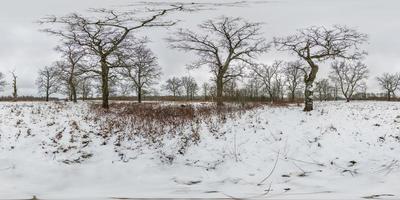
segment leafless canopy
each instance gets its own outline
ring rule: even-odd
[[[194,78],[190,76],[185,76],[181,78],[182,85],[186,93],[186,96],[187,100],[193,100],[199,89],[199,87]]]
[[[67,92],[71,101],[77,102],[77,94],[78,80],[78,76],[84,74],[82,61],[87,54],[86,50],[72,41],[68,41],[56,47],[56,50],[62,54],[63,60],[55,64],[58,69],[59,80],[63,82]]]
[[[166,83],[163,87],[165,90],[173,95],[173,97],[176,97],[181,95],[183,85],[181,79],[177,77],[172,77],[166,81]]]
[[[400,85],[400,75],[399,73],[393,74],[385,73],[381,76],[376,78],[378,79],[377,80],[382,89],[386,90],[387,95],[387,99],[390,101],[392,96],[396,95],[395,94],[395,91],[399,89]]]
[[[325,101],[329,99],[330,97],[332,86],[330,84],[329,79],[326,78],[316,81],[316,91],[318,92],[318,96],[320,101]]]
[[[269,45],[261,35],[261,24],[248,22],[241,18],[222,17],[206,21],[198,26],[205,33],[199,34],[187,29],[186,31],[182,29],[176,32],[174,36],[167,39],[171,45],[171,47],[188,52],[194,52],[200,58],[189,66],[195,68],[203,66],[209,66],[214,74],[217,85],[217,90],[218,104],[222,103],[222,97],[223,85],[230,80],[243,75],[243,66],[252,64],[253,59],[260,54],[268,51]]]
[[[39,71],[39,75],[37,80],[36,81],[39,91],[41,94],[45,94],[46,101],[48,101],[50,96],[51,95],[57,93],[60,86],[59,76],[58,72],[59,73],[58,69],[54,66],[52,67],[47,67],[47,66],[40,70]]]
[[[124,41],[132,35],[132,32],[145,28],[154,27],[168,27],[176,24],[178,20],[171,20],[165,19],[165,16],[171,13],[179,11],[192,11],[201,10],[207,8],[206,4],[173,2],[142,2],[123,7],[126,9],[92,9],[85,15],[78,13],[73,13],[69,15],[61,17],[53,16],[49,16],[40,20],[40,24],[51,24],[53,28],[45,28],[43,31],[59,37],[65,42],[72,42],[82,47],[86,51],[91,54],[98,63],[93,65],[98,68],[91,68],[90,71],[100,75],[102,87],[101,91],[103,103],[103,108],[108,109],[110,70],[120,66],[114,65],[115,60],[119,57],[113,54],[120,48]],[[211,3],[208,7],[211,8]],[[223,4],[218,6],[225,6]]]
[[[317,62],[319,62],[331,59],[341,58],[349,60],[359,60],[367,53],[361,50],[360,46],[367,41],[367,35],[360,33],[354,29],[349,28],[345,26],[336,25],[329,29],[322,26],[315,26],[308,28],[299,30],[297,34],[281,38],[274,38],[274,44],[278,50],[288,51],[297,56],[301,59],[308,63],[309,67],[305,79],[305,111],[309,111],[313,110],[313,84],[319,69]]]
[[[363,80],[367,78],[368,76],[368,67],[364,64],[360,62],[348,62],[344,61],[338,62],[340,61],[336,61],[332,63],[331,67],[332,69],[330,78],[336,83],[338,83],[342,92],[347,101],[350,101],[354,93],[361,85]]]
[[[277,77],[282,69],[283,61],[275,61],[274,63],[270,65],[264,64],[256,64],[252,66],[252,70],[255,74],[257,79],[259,79],[263,84],[264,89],[268,94],[271,101],[275,101],[274,86],[275,82],[277,78]]]
[[[140,43],[140,44],[132,47],[122,56],[126,57],[120,60],[123,62],[124,67],[120,69],[120,73],[124,79],[125,79],[135,88],[138,97],[138,101],[141,102],[143,93],[143,90],[148,90],[151,85],[155,84],[157,80],[161,75],[161,69],[158,64],[157,58],[151,50],[147,47],[146,47],[145,43]]]
[[[296,61],[292,62],[287,62],[283,70],[287,84],[287,87],[290,93],[290,97],[292,101],[294,101],[296,97],[296,93],[298,89],[302,86],[302,80],[305,74],[304,71],[304,64],[300,61]]]
[[[299,30],[298,34],[289,36],[284,38],[274,38],[274,43],[278,50],[290,51],[306,61],[324,61],[330,59],[341,58],[355,60],[361,59],[367,52],[360,50],[360,45],[367,41],[367,35],[345,26],[336,25],[331,29],[321,26],[315,26]]]

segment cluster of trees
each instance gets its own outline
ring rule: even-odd
[[[334,26],[330,28],[315,26],[299,30],[295,34],[285,37],[278,37],[269,42],[261,35],[262,24],[249,22],[241,18],[223,16],[200,24],[198,32],[188,29],[179,29],[167,39],[171,48],[187,52],[192,52],[197,59],[188,66],[189,70],[208,66],[212,75],[212,84],[206,83],[199,87],[193,77],[187,76],[179,78],[175,77],[168,79],[162,87],[174,97],[184,95],[190,101],[202,90],[204,97],[210,96],[214,97],[218,105],[222,105],[225,97],[238,95],[252,97],[266,96],[271,102],[287,97],[292,100],[305,97],[305,111],[312,111],[314,91],[318,93],[320,99],[326,99],[331,94],[337,98],[340,92],[349,102],[359,90],[366,90],[365,81],[368,76],[368,68],[362,61],[367,53],[360,48],[367,40],[367,35],[345,26]],[[141,30],[156,27],[169,27],[175,25],[177,21],[164,19],[169,14],[175,12],[204,10],[207,6],[223,6],[223,4],[173,3],[153,3],[154,8],[146,8],[141,12],[101,9],[92,9],[89,15],[75,13],[61,17],[53,16],[42,19],[40,23],[51,26],[42,30],[59,38],[61,44],[55,49],[62,55],[60,60],[39,71],[39,77],[36,82],[40,91],[48,100],[50,95],[61,92],[67,94],[70,100],[76,102],[79,94],[83,100],[96,93],[101,94],[103,108],[108,108],[109,97],[119,90],[124,94],[134,90],[140,103],[142,96],[150,92],[152,85],[159,83],[161,69],[153,52],[147,45],[147,38],[139,38],[136,33]],[[280,51],[286,51],[297,57],[297,62],[276,61],[271,64],[258,63],[256,58],[270,50],[273,46]],[[385,74],[377,80],[386,91],[389,99],[399,87],[400,81],[399,75]],[[332,61],[329,79],[317,80],[319,65],[327,61]],[[14,93],[17,94],[16,77],[14,73]],[[239,81],[247,79],[243,87],[239,89]],[[4,84],[0,73],[0,89]]]
[[[183,95],[185,96],[187,100],[192,100],[197,96],[199,91],[199,87],[194,78],[190,76],[185,76],[180,78],[176,77],[173,77],[167,80],[165,84],[164,86],[163,84],[163,89],[170,93],[173,97],[181,96]]]

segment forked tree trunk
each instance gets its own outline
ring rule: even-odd
[[[346,102],[350,102],[351,100],[351,95],[350,94],[345,96],[346,100]]]

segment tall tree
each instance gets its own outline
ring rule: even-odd
[[[81,99],[84,101],[86,101],[91,94],[92,96],[93,88],[92,77],[84,76],[80,76],[79,79],[80,79],[79,81],[78,90],[81,96]]]
[[[264,90],[268,93],[270,102],[271,101],[275,101],[276,97],[274,91],[274,84],[281,69],[283,62],[284,61],[274,61],[271,65],[263,64],[252,65],[252,69],[256,76],[263,84]]]
[[[263,85],[262,81],[260,81],[260,79],[254,77],[257,77],[257,75],[255,72],[251,72],[248,77],[248,78],[247,82],[245,86],[247,93],[247,97],[249,97],[251,99],[255,98],[260,96],[260,92]]]
[[[352,60],[357,60],[362,58],[367,53],[360,50],[360,45],[364,43],[367,39],[367,35],[366,35],[348,27],[336,25],[329,29],[322,26],[315,26],[308,28],[299,30],[297,34],[281,38],[274,38],[274,43],[278,50],[288,51],[305,61],[308,65],[309,70],[304,70],[306,74],[305,79],[305,104],[304,111],[309,111],[313,110],[313,84],[315,79],[316,79],[319,68],[319,62],[325,61],[331,59],[340,58]]]
[[[77,13],[73,13],[69,15],[61,17],[52,16],[43,19],[39,22],[61,25],[56,27],[61,27],[58,29],[53,28],[44,29],[45,32],[55,35],[59,37],[66,42],[72,42],[80,46],[86,51],[91,54],[98,63],[91,68],[90,72],[95,73],[101,77],[102,108],[109,109],[109,87],[110,71],[118,67],[114,62],[116,58],[114,54],[120,46],[133,32],[143,28],[173,26],[177,21],[164,20],[161,18],[171,12],[187,10],[186,6],[192,6],[196,4],[171,3],[165,8],[148,9],[142,8],[147,11],[138,15],[139,11],[122,11],[106,9],[94,9],[90,10],[92,16],[87,16]]]
[[[78,45],[71,41],[67,41],[69,42],[64,42],[64,44],[55,48],[57,51],[61,52],[64,59],[64,61],[58,63],[57,65],[59,69],[60,73],[59,72],[60,80],[62,80],[66,83],[70,101],[77,102],[77,93],[78,77],[82,72],[78,67],[82,65],[81,62],[86,54],[84,49],[83,49]]]
[[[368,72],[368,67],[364,64],[360,62],[353,63],[344,61],[338,62],[340,61],[334,61],[331,66],[332,70],[330,74],[332,76],[330,76],[333,81],[338,83],[342,92],[348,103],[351,99],[356,90],[360,88],[361,85],[363,80],[367,79],[369,71]]]
[[[296,97],[296,93],[300,87],[302,82],[302,80],[300,80],[304,77],[304,73],[302,69],[303,68],[303,64],[299,61],[295,61],[295,62],[287,62],[283,70],[287,84],[287,87],[290,93],[290,99],[291,101],[295,101]]]
[[[135,47],[124,56],[127,57],[122,60],[124,67],[120,69],[120,73],[127,81],[131,82],[133,86],[136,90],[136,93],[138,98],[138,102],[141,103],[143,94],[145,90],[149,90],[152,85],[156,83],[156,81],[160,78],[161,74],[161,69],[157,62],[157,58],[151,50],[147,47],[146,47],[144,43],[141,43]]]
[[[204,100],[206,101],[208,97],[209,97],[211,92],[210,89],[211,87],[209,83],[206,82],[202,84],[202,88]]]
[[[329,80],[325,78],[318,81],[316,81],[316,91],[318,92],[319,100],[322,101],[327,101],[329,99],[330,95],[330,90],[333,88],[330,85]]]
[[[166,81],[166,83],[163,87],[164,89],[172,94],[174,98],[181,95],[182,89],[182,82],[180,78],[176,77],[172,77]]]
[[[193,77],[189,76],[185,76],[181,78],[181,81],[184,91],[185,89],[186,95],[187,100],[193,100],[198,91],[199,88],[198,85]]]
[[[216,19],[206,21],[198,26],[205,33],[199,34],[188,29],[184,30],[182,29],[175,33],[175,36],[168,38],[172,48],[174,48],[185,51],[190,51],[195,53],[199,56],[198,60],[190,65],[194,69],[205,65],[211,68],[217,87],[217,105],[223,105],[223,85],[232,79],[243,75],[243,67],[251,63],[256,56],[267,51],[269,46],[261,35],[261,23],[249,23],[241,18],[220,17]]]
[[[45,101],[49,101],[50,94],[51,95],[57,93],[59,89],[60,83],[58,74],[58,70],[54,67],[47,67],[47,66],[40,70],[39,71],[39,75],[37,80],[36,81],[39,91],[39,93],[45,94]]]
[[[395,96],[395,91],[399,89],[400,83],[400,73],[393,74],[385,73],[379,77],[377,77],[377,80],[382,89],[386,90],[387,98],[388,101],[390,101],[392,96]]]

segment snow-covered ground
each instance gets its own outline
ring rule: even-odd
[[[213,123],[199,125],[200,142],[188,146],[184,155],[180,154],[176,151],[182,138],[166,137],[158,147],[146,145],[144,139],[139,137],[128,144],[119,144],[117,149],[114,142],[104,143],[99,132],[104,132],[101,119],[96,120],[86,103],[73,104],[67,103],[0,103],[0,199],[28,199],[34,196],[40,199],[87,199],[181,197],[213,198],[294,199],[356,199],[371,198],[400,199],[400,103],[390,102],[317,102],[315,111],[306,114],[298,106],[282,107],[264,107],[249,111],[235,118],[228,118],[225,123],[218,124],[212,129]]]

